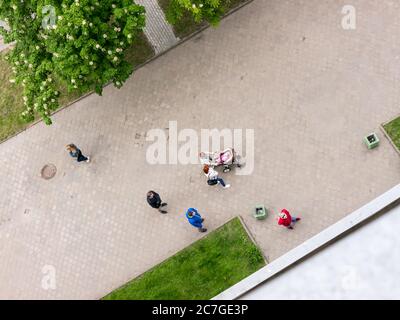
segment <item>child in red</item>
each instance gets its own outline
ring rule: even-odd
[[[278,224],[286,227],[289,229],[293,229],[293,225],[298,221],[301,220],[301,219],[297,217],[291,216],[288,210],[284,209],[282,209],[280,214],[279,215]]]

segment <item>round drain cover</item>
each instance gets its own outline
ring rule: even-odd
[[[57,169],[55,165],[51,164],[47,164],[42,168],[41,173],[42,178],[48,180],[52,178],[56,175]]]

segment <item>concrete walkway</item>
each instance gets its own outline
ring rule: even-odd
[[[6,43],[5,45],[3,39],[0,35],[0,52],[6,49],[7,47]]]
[[[13,44],[5,44],[4,41],[3,37],[0,34],[0,52],[10,47]],[[7,26],[5,22],[4,21],[0,21],[0,27],[5,27]]]
[[[266,256],[272,261],[398,183],[400,176],[400,162],[397,154],[384,138],[379,149],[367,151],[361,138],[372,131],[379,132],[379,124],[397,114],[400,100],[399,75],[400,65],[399,2],[353,1],[359,13],[358,30],[344,31],[341,26],[341,1],[260,1],[256,0],[223,21],[218,29],[209,29],[137,71],[121,90],[106,88],[103,97],[93,95],[54,115],[54,125],[48,127],[41,123],[0,145],[0,298],[53,298],[96,299],[150,268],[200,238],[200,234],[189,226],[183,214],[188,206],[198,207],[211,231],[234,215],[241,215]],[[244,128],[254,129],[256,149],[255,170],[251,176],[223,175],[233,186],[229,190],[208,187],[198,165],[152,166],[146,160],[145,133],[154,128],[166,129],[170,120],[177,120],[179,128]],[[278,226],[272,216],[260,223],[250,216],[252,207],[263,202],[274,212],[283,207],[304,218],[292,232]],[[144,197],[149,189],[157,190],[169,204],[170,213],[162,216],[148,207]],[[77,164],[65,153],[64,146],[72,141],[93,157],[92,164]],[[40,169],[47,163],[54,163],[58,169],[55,178],[46,181],[40,178]],[[56,278],[55,289],[42,284],[50,274]]]
[[[158,0],[137,0],[137,3],[144,6],[146,9],[146,26],[144,32],[150,42],[155,50],[156,54],[160,53],[168,49],[177,43],[179,39],[175,37],[174,32],[172,27],[166,20],[165,15],[158,3]]]

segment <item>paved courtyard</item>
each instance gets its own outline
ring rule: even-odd
[[[210,231],[236,215],[241,215],[266,257],[271,261],[397,184],[400,178],[400,163],[398,155],[379,131],[379,124],[398,114],[400,102],[400,3],[396,1],[352,0],[358,14],[357,30],[346,31],[341,28],[341,8],[347,2],[310,0],[273,1],[256,0],[223,21],[219,28],[205,31],[137,71],[121,90],[108,86],[103,97],[92,95],[56,114],[52,127],[40,123],[0,145],[0,298],[97,299],[202,237],[185,221],[184,212],[188,206],[197,207],[206,219]],[[179,128],[231,128],[254,129],[256,152],[254,173],[248,176],[223,175],[232,186],[229,190],[207,186],[199,165],[151,165],[146,162],[146,131],[155,128],[167,129],[170,120],[177,120]],[[284,207],[304,218],[292,232],[278,226],[272,215],[263,222],[255,221],[250,214],[252,206],[263,202],[274,212]],[[169,214],[161,215],[149,208],[144,197],[148,189],[156,189],[169,204]],[[92,157],[92,163],[77,164],[65,153],[64,146],[73,141]],[[382,142],[378,149],[367,151],[361,137],[373,131],[379,132]],[[56,272],[56,289],[44,290],[41,284],[46,266],[52,266]],[[55,164],[58,170],[53,180],[42,180],[40,170],[47,163]]]

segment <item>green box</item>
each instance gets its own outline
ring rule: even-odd
[[[364,137],[364,141],[366,145],[369,150],[376,148],[379,145],[380,141],[376,133],[372,133]]]
[[[261,220],[265,219],[267,216],[267,210],[264,205],[257,205],[254,210],[253,215],[256,219]]]

